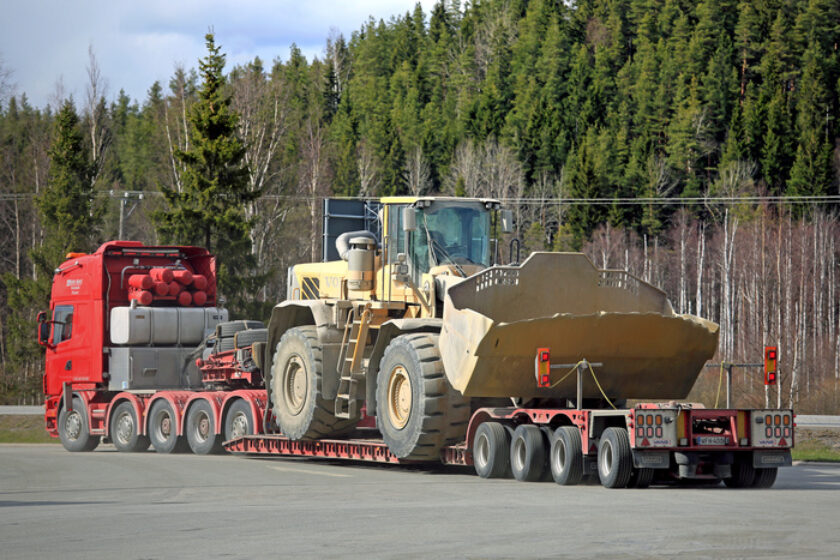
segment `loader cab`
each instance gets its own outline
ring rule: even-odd
[[[423,286],[423,275],[451,274],[461,276],[468,276],[491,265],[493,252],[491,218],[499,203],[493,200],[449,198],[425,198],[384,200],[387,219],[386,230],[389,236],[388,264],[397,264],[400,254],[405,255],[412,280],[417,286]]]

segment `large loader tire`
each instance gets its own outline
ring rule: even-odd
[[[276,420],[281,432],[287,437],[293,440],[320,438],[345,432],[354,427],[358,419],[348,420],[339,419],[334,416],[334,401],[325,399],[321,397],[323,370],[322,347],[318,340],[316,326],[302,326],[290,329],[282,336],[276,347],[272,365],[271,399]]]
[[[90,435],[86,409],[82,399],[73,396],[72,403],[73,411],[68,411],[67,407],[63,407],[59,413],[58,422],[58,428],[60,440],[65,449],[72,452],[84,452],[91,451],[97,447],[100,441],[100,436],[94,436]]]
[[[438,347],[438,334],[420,333],[399,336],[393,339],[384,352],[377,378],[376,396],[377,400],[377,424],[386,444],[397,457],[407,460],[430,461],[440,460],[441,449],[447,445],[462,440],[465,436],[470,413],[470,401],[452,388],[446,378]]]

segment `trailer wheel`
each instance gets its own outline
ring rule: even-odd
[[[472,448],[474,467],[478,475],[483,478],[504,478],[510,476],[510,435],[503,425],[497,422],[485,422],[480,424],[476,432]]]
[[[340,433],[352,428],[359,420],[346,420],[339,419],[334,416],[334,401],[322,398],[321,393],[323,370],[322,347],[318,340],[316,326],[302,326],[287,330],[276,346],[272,367],[272,381],[269,390],[276,420],[281,432],[292,440],[314,439]]]
[[[161,453],[166,453],[183,452],[187,450],[187,444],[183,437],[177,435],[177,417],[170,403],[164,399],[159,399],[152,406],[148,415],[148,428],[147,433],[152,444],[156,452]]]
[[[73,397],[72,402],[73,411],[68,411],[67,407],[63,407],[58,418],[58,429],[61,442],[65,449],[72,452],[84,452],[91,451],[97,447],[100,441],[100,437],[90,435],[86,410],[83,401],[78,397]]]
[[[736,461],[731,467],[731,477],[724,479],[725,485],[730,488],[747,488],[753,486],[756,476],[756,471],[751,462],[744,462]]]
[[[225,422],[225,440],[230,441],[245,436],[255,434],[254,426],[255,426],[251,409],[248,403],[243,399],[237,399],[228,410]]]
[[[535,482],[541,480],[544,474],[546,461],[546,448],[542,432],[539,427],[531,424],[523,424],[516,428],[513,435],[510,451],[510,459],[511,467],[514,478],[520,481]]]
[[[550,449],[549,460],[551,473],[555,482],[562,485],[577,485],[583,477],[583,459],[580,432],[575,426],[560,426],[554,433],[554,438]]]
[[[124,401],[117,406],[112,415],[110,426],[110,435],[116,449],[121,452],[141,452],[147,450],[151,444],[150,440],[147,436],[139,434],[139,424],[134,408],[130,402]]]
[[[604,430],[601,436],[598,451],[598,461],[597,461],[599,477],[602,485],[608,488],[621,488],[626,487],[630,479],[632,470],[632,457],[627,430],[616,427],[609,427]]]
[[[186,419],[185,432],[189,446],[193,453],[200,455],[221,453],[223,449],[220,436],[216,429],[212,407],[205,399],[199,399],[190,406]]]
[[[774,485],[777,475],[778,468],[759,468],[755,470],[755,477],[752,484],[753,488],[769,488]]]
[[[433,461],[439,460],[442,447],[464,439],[470,414],[470,402],[450,386],[445,375],[439,351],[437,334],[419,333],[398,336],[392,340],[384,352],[377,377],[376,397],[377,405],[377,425],[391,452],[401,459]]]
[[[627,485],[628,488],[637,488],[641,489],[650,487],[654,474],[654,469],[648,468],[641,468],[633,470]]]

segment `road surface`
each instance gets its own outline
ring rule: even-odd
[[[644,490],[607,490],[599,486],[560,487],[552,483],[521,483],[510,480],[483,480],[463,469],[427,469],[299,459],[264,459],[224,456],[121,454],[106,445],[92,453],[70,454],[57,445],[0,445],[0,549],[5,560],[24,558],[345,558],[674,558],[769,557],[836,558],[840,547],[840,466],[810,464],[781,470],[776,486],[769,490],[657,487]]]

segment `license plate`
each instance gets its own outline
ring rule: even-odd
[[[727,436],[699,436],[695,439],[698,445],[719,446],[727,445],[729,441]]]

